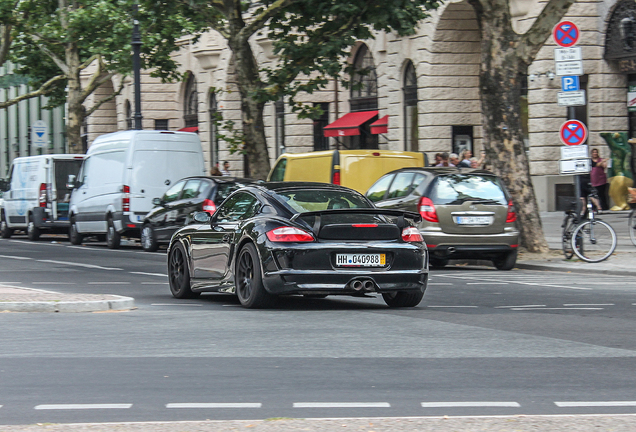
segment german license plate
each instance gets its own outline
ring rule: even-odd
[[[336,254],[336,265],[340,267],[380,267],[386,265],[386,254]]]
[[[455,216],[455,220],[458,225],[490,225],[492,222],[492,217],[488,216]]]

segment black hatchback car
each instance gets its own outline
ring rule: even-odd
[[[278,296],[294,294],[315,297],[342,295],[365,297],[371,294],[380,294],[389,307],[415,307],[422,300],[427,284],[428,269],[426,247],[414,223],[420,219],[419,213],[379,209],[357,191],[336,185],[318,183],[276,182],[251,185],[235,192],[226,199],[210,219],[200,212],[194,218],[199,222],[180,229],[172,238],[168,251],[168,275],[171,294],[177,298],[194,297],[205,291],[235,293],[243,306],[250,308],[266,307]]]
[[[194,213],[203,211],[211,215],[215,212],[218,205],[229,195],[236,190],[249,184],[256,182],[257,180],[229,177],[216,177],[196,176],[182,179],[169,188],[161,198],[155,198],[152,203],[156,206],[145,216],[141,234],[141,243],[144,250],[150,252],[157,251],[159,244],[167,244],[176,230],[192,222]]]
[[[429,249],[431,267],[443,267],[452,259],[467,259],[490,260],[499,270],[511,270],[516,262],[519,239],[519,234],[516,224],[516,213],[512,202],[501,179],[489,171],[473,169],[445,168],[405,168],[388,173],[382,177],[367,191],[366,196],[380,208],[419,212],[423,219],[417,226]]]

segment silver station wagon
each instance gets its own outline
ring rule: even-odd
[[[376,181],[365,195],[380,208],[419,212],[423,219],[417,226],[429,249],[431,267],[442,267],[448,264],[449,260],[457,259],[462,260],[469,259],[490,260],[499,270],[511,270],[516,263],[519,237],[519,233],[516,227],[516,215],[514,207],[501,179],[489,171],[472,169],[446,168],[406,168],[390,172]]]

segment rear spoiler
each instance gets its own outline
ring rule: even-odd
[[[298,213],[292,216],[291,220],[292,222],[302,217],[309,216],[316,216],[319,220],[322,215],[337,214],[363,214],[398,216],[398,221],[397,225],[401,228],[406,226],[404,219],[410,219],[417,223],[422,221],[421,215],[417,213],[406,211],[388,209],[370,208],[354,208],[352,209],[333,209],[318,211],[306,212]]]

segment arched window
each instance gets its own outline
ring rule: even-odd
[[[354,70],[351,84],[350,105],[351,111],[365,111],[378,109],[377,80],[377,76],[373,56],[366,45],[361,45],[356,54],[353,65]]]
[[[188,79],[186,85],[185,97],[184,102],[184,115],[185,127],[198,127],[198,98],[196,82],[192,73],[189,73]]]
[[[126,129],[128,130],[132,130],[133,128],[133,120],[132,113],[131,104],[129,100],[126,100],[125,103]]]
[[[403,89],[404,107],[405,151],[419,151],[418,140],[418,113],[417,106],[418,102],[417,87],[417,76],[412,62],[408,60],[404,74],[404,85]]]
[[[210,131],[210,153],[211,167],[214,167],[215,164],[219,162],[219,152],[218,139],[217,132],[218,123],[221,119],[221,115],[218,110],[218,106],[215,92],[210,92],[209,109]]]

